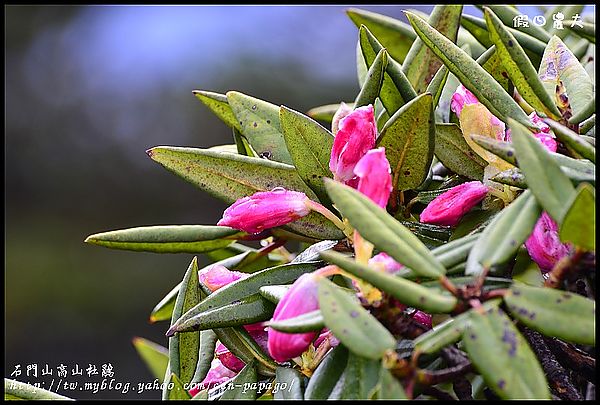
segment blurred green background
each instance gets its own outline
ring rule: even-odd
[[[25,374],[28,363],[55,369],[62,363],[70,368],[112,363],[116,380],[133,384],[129,391],[58,391],[74,398],[160,398],[158,390],[138,394],[135,384],[154,380],[131,345],[131,338],[139,335],[166,346],[165,323],[150,325],[147,318],[154,305],[180,281],[193,255],[164,255],[118,251],[83,244],[84,237],[94,233],[137,226],[167,224],[215,224],[226,206],[150,161],[144,150],[159,145],[205,147],[232,142],[231,131],[192,96],[193,88],[220,92],[235,90],[301,111],[324,104],[353,100],[358,91],[355,66],[357,30],[346,15],[344,6],[241,6],[153,7],[131,6],[5,6],[5,160],[5,339],[5,377],[10,377],[18,364],[23,374],[11,377],[27,382],[51,381],[49,376],[34,378]],[[428,13],[432,6],[402,6],[361,7],[402,19],[402,8],[417,8]],[[66,380],[100,381],[99,377]],[[472,6],[467,11],[481,16]]]

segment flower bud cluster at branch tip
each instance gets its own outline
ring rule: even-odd
[[[488,192],[488,187],[478,181],[471,181],[454,187],[432,200],[422,212],[420,216],[420,221],[424,223],[448,226],[456,226],[464,215],[485,198]]]
[[[392,182],[390,166],[385,154],[385,148],[381,147],[380,148],[369,150],[360,160],[354,168],[354,173],[359,179],[357,188],[360,192],[368,197],[382,208],[386,206],[392,190]]]

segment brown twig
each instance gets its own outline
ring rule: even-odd
[[[537,332],[523,326],[521,330],[538,358],[547,377],[550,386],[556,395],[563,400],[584,400],[579,391],[574,385],[568,373],[557,360],[554,355],[545,343],[541,335]]]
[[[449,394],[435,387],[426,387],[423,391],[424,394],[431,396],[439,400],[446,401],[455,401],[456,399]]]
[[[554,338],[544,337],[544,341],[560,363],[583,376],[586,380],[592,382],[596,381],[595,359],[573,345]]]
[[[473,400],[472,391],[472,386],[468,379],[463,376],[457,378],[453,383],[453,390],[459,400]]]
[[[463,376],[472,370],[472,365],[465,353],[452,346],[443,349],[441,355],[450,367],[445,369],[432,371],[428,370],[417,370],[417,376],[418,382],[425,385],[434,385],[444,382],[451,381]]]

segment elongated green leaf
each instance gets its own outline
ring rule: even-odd
[[[563,242],[569,242],[587,251],[595,251],[595,189],[587,183],[583,183],[578,186],[574,199],[570,205],[561,225],[559,234],[560,238]]]
[[[210,369],[211,363],[214,357],[214,352],[216,345],[217,337],[213,330],[204,330],[200,331],[200,335],[198,361],[195,372],[191,382],[194,383],[199,383],[203,381]]]
[[[485,18],[490,32],[490,37],[494,43],[498,54],[507,70],[508,75],[522,97],[535,109],[542,112],[546,115],[557,118],[561,115],[551,96],[552,93],[547,92],[535,69],[524,50],[519,43],[502,22],[489,8],[484,7]]]
[[[595,302],[577,294],[548,288],[533,287],[515,283],[504,297],[508,309],[513,316],[527,326],[549,336],[557,337],[570,342],[595,346]]]
[[[430,277],[436,277],[444,273],[445,269],[416,236],[392,217],[384,210],[361,193],[343,184],[332,181],[326,181],[326,186],[329,194],[339,210],[349,221],[352,226],[367,240],[399,262],[410,268],[417,274]]]
[[[269,191],[277,187],[303,192],[311,199],[316,200],[316,195],[309,189],[298,175],[293,166],[267,160],[192,148],[164,147],[155,147],[146,152],[151,158],[179,176],[227,203],[232,203],[239,199],[253,194],[260,191]],[[291,230],[300,234],[320,239],[343,239],[343,233],[320,214],[313,212],[307,216],[299,219],[285,226]]]
[[[517,162],[515,154],[514,149],[511,143],[490,138],[485,136],[477,135],[470,135],[471,139],[480,146],[486,150],[493,153],[497,156],[501,158],[505,161],[513,165],[517,165]]]
[[[474,38],[487,49],[489,49],[494,43],[490,40],[486,25],[484,20],[478,18],[464,13],[461,17],[461,23],[462,27],[466,29]],[[480,21],[484,23],[482,25]]]
[[[545,148],[526,128],[513,120],[509,120],[513,145],[519,163],[519,167],[525,176],[529,188],[541,206],[560,224],[564,215],[567,204],[574,196],[575,189],[568,177],[562,172],[559,165],[554,161]]]
[[[388,61],[388,55],[386,50],[382,49],[378,53],[366,74],[365,81],[361,89],[354,102],[355,107],[359,107],[371,104],[374,104],[376,99],[379,95],[383,81],[385,71]]]
[[[389,331],[374,318],[368,311],[363,308],[357,298],[344,293],[328,279],[324,278],[318,281],[318,291],[319,305],[326,325],[341,342],[352,352],[369,359],[380,359],[385,352],[394,348],[396,341]]]
[[[526,248],[523,245],[518,251],[515,259],[515,263],[513,267],[511,276],[513,280],[525,284],[539,287],[544,285],[544,278],[539,267],[531,258],[528,253]]]
[[[340,380],[341,384],[337,393],[334,390],[328,399],[363,400],[372,399],[375,393],[379,379],[379,375],[381,370],[381,362],[376,359],[371,359],[354,353],[350,350],[348,361]]]
[[[204,300],[181,316],[170,329],[170,331],[178,330],[180,326],[184,324],[189,320],[206,311],[213,310],[253,295],[258,294],[260,287],[267,285],[276,285],[289,283],[295,281],[300,275],[315,270],[316,263],[293,264],[284,265],[266,269],[251,275],[249,277],[237,280],[223,287],[211,294]]]
[[[276,305],[285,295],[288,291],[291,286],[287,285],[277,285],[275,286],[268,286],[260,287],[259,292],[262,296],[270,301]]]
[[[149,340],[140,337],[136,337],[131,341],[139,355],[150,370],[152,375],[162,383],[169,361],[168,349]]]
[[[190,333],[181,334],[169,338],[169,362],[170,372],[177,376],[184,383],[190,383],[193,379],[198,361],[200,345],[200,332],[192,332]],[[172,324],[181,315],[197,305],[201,301],[198,275],[197,257],[194,257],[185,274],[174,306]]]
[[[572,113],[575,116],[585,110],[590,99],[594,98],[594,93],[593,84],[590,77],[585,69],[565,44],[561,40],[558,36],[553,36],[547,44],[542,61],[538,70],[538,74],[548,93],[554,96],[556,105],[560,106],[564,104],[564,100],[559,99],[560,94],[557,94],[557,87],[562,83],[567,94]]]
[[[246,365],[231,381],[233,389],[227,389],[220,398],[222,400],[255,400],[257,395],[257,390],[252,388],[258,380],[257,369],[256,371],[255,361],[253,361]]]
[[[508,73],[503,63],[501,58],[494,45],[492,45],[489,49],[482,54],[476,61],[488,72],[492,75],[496,81],[502,85],[502,86],[509,94],[512,93],[512,84],[509,79]]]
[[[442,65],[442,61],[435,55],[431,49],[424,45],[421,39],[417,38],[412,44],[410,49],[403,64],[403,70],[418,95],[424,93],[435,74]],[[451,41],[456,42],[463,5],[436,5],[430,15],[428,23]]]
[[[435,124],[435,156],[449,169],[453,172],[465,177],[476,180],[483,180],[484,170],[488,163],[473,150],[465,140],[459,127],[455,124]]]
[[[208,91],[194,90],[193,94],[227,125],[240,131],[241,129],[239,122],[228,103],[227,96],[222,94]]]
[[[521,170],[517,168],[513,168],[499,173],[491,178],[491,180],[504,184],[516,187],[523,188],[523,189],[528,187],[525,177]],[[580,169],[582,168],[577,169],[564,166],[560,166],[561,171],[576,184],[583,182],[595,182],[595,170],[590,168]]]
[[[184,387],[184,384],[179,378],[176,374],[172,373],[170,376],[169,380],[166,385],[167,387],[167,396],[163,399],[172,400],[187,400],[191,399],[191,395],[188,392]],[[174,388],[169,389],[170,382]]]
[[[578,35],[594,44],[595,44],[595,25],[594,23],[579,21],[575,22],[572,20],[568,21],[565,21],[563,26],[568,29],[574,32]]]
[[[390,371],[382,367],[380,371],[380,378],[376,395],[376,399],[385,400],[393,400],[408,399],[404,390],[400,382],[392,375]]]
[[[11,379],[5,378],[4,385],[4,399],[7,400],[72,400],[74,399],[43,389],[40,387]]]
[[[237,357],[248,365],[255,358],[257,362],[257,370],[259,374],[267,376],[274,376],[278,364],[265,353],[262,349],[243,327],[237,325],[236,327],[216,328],[213,330],[221,343],[225,346]]]
[[[390,164],[392,172],[392,184],[394,188],[400,191],[416,188],[427,176],[434,152],[435,131],[432,98],[431,94],[426,93],[417,97],[406,104],[393,115],[386,123],[377,142],[377,147],[385,147],[386,156]]]
[[[277,367],[276,374],[275,383],[278,384],[278,389],[274,391],[274,400],[303,400],[303,394],[302,389],[304,376],[298,370],[286,367]]]
[[[504,263],[514,256],[519,248],[531,234],[541,212],[541,207],[528,189],[506,208],[499,213],[485,229],[471,250],[467,261],[466,274],[472,275],[481,273],[483,269]]]
[[[288,319],[277,321],[271,321],[266,325],[278,331],[289,333],[299,333],[322,330],[324,326],[324,320],[320,310],[316,310]]]
[[[478,311],[470,311],[469,324],[463,335],[464,346],[474,366],[483,377],[487,385],[502,399],[550,399],[550,394],[544,373],[536,357],[525,340],[503,311],[499,307],[482,313]]]
[[[388,114],[392,114],[408,101],[412,100],[417,94],[402,71],[402,67],[397,61],[388,56],[386,70],[384,74],[379,97]],[[359,51],[362,55],[365,66],[372,66],[376,56],[384,48],[368,29],[364,24],[359,31]]]
[[[494,5],[490,4],[485,7],[479,7],[483,9],[488,8],[500,19],[502,23],[508,27],[514,27],[514,18],[522,14],[515,7],[507,5]],[[550,40],[551,35],[541,27],[535,24],[529,23],[531,24],[517,26],[518,30],[528,34],[546,43]]]
[[[388,51],[392,58],[402,63],[412,43],[416,37],[414,32],[409,25],[398,20],[381,14],[359,9],[352,8],[346,11],[350,18],[359,29],[362,24],[366,26]]]
[[[423,237],[432,238],[444,242],[448,240],[453,230],[450,227],[432,224],[427,224],[419,222],[413,221],[400,221],[402,225],[403,225],[415,234],[419,238]]]
[[[587,142],[578,134],[566,127],[550,119],[543,120],[548,124],[558,139],[568,147],[572,148],[573,150],[584,158],[588,159],[593,162],[595,162],[595,147]]]
[[[512,98],[493,77],[465,52],[459,48],[448,39],[439,33],[423,20],[412,13],[405,12],[409,21],[421,39],[444,63],[452,73],[456,75],[463,85],[467,88],[496,116],[506,122],[508,116],[527,126],[532,125],[524,112]]]
[[[578,4],[574,5],[560,5],[552,12],[561,12],[564,16],[571,17],[575,14],[581,13],[585,5],[582,4]],[[568,20],[563,22],[562,26],[555,26],[554,24],[548,29],[549,35],[555,35],[561,38],[564,38],[570,33],[568,29],[564,29],[566,24]]]
[[[376,270],[347,258],[343,254],[333,251],[321,252],[322,258],[333,264],[338,266],[353,275],[366,281],[375,287],[402,301],[405,304],[428,312],[437,313],[446,313],[451,311],[455,308],[457,301],[455,297],[447,295],[443,295],[409,280]]]
[[[197,225],[172,225],[170,226],[158,226],[138,227],[95,234],[87,237],[84,242],[115,249],[154,252],[157,253],[201,253],[226,247],[247,233],[228,227]]]
[[[331,123],[336,111],[340,108],[340,104],[328,104],[322,106],[314,107],[307,111],[307,115],[315,120],[322,121],[329,123]],[[349,108],[353,109],[354,107],[353,103],[346,103]]]
[[[433,98],[433,109],[437,108],[440,99],[449,74],[449,72],[446,66],[442,65],[435,74],[426,89],[426,93],[432,94]]]
[[[231,91],[227,93],[227,100],[238,121],[240,126],[239,130],[259,156],[270,160],[293,165],[293,161],[286,147],[279,121],[279,107],[265,101],[237,92]]]
[[[587,120],[595,114],[595,106],[596,108],[595,99],[595,92],[594,97],[588,101],[587,105],[578,112],[577,115],[573,115],[569,120],[569,124],[577,124],[581,123],[582,125],[580,127],[581,133],[585,134],[587,131],[583,124]]]
[[[487,50],[470,32],[463,28],[459,27],[457,40],[456,44],[461,48],[468,47],[470,48],[470,53],[473,58],[478,58]]]
[[[241,133],[238,129],[234,128],[232,131],[237,153],[244,156],[254,157],[258,157],[256,153],[252,148],[245,137]],[[208,148],[212,150],[214,148]]]
[[[460,340],[464,330],[467,326],[470,314],[474,310],[470,310],[449,319],[423,334],[417,337],[414,341],[414,350],[424,354],[436,353],[445,347],[450,345]],[[494,300],[486,301],[482,306],[485,310],[497,307],[501,302],[500,298]]]
[[[346,367],[348,361],[349,353],[345,346],[340,344],[330,351],[315,370],[308,383],[304,395],[305,399],[310,400],[327,399],[338,381]]]
[[[315,121],[298,112],[292,110],[282,106],[280,112],[280,121],[286,144],[298,173],[302,180],[312,189],[322,202],[328,202],[328,197],[322,181],[322,177],[332,177],[332,173],[329,169],[329,161],[334,137],[330,132]]]

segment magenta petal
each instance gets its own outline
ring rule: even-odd
[[[543,212],[536,224],[532,233],[526,242],[525,246],[532,260],[537,263],[541,270],[545,273],[551,271],[555,264],[563,257],[569,254],[569,246],[561,242],[558,235],[558,227],[555,221],[545,212]]]
[[[212,291],[215,291],[222,287],[242,278],[248,277],[248,274],[229,270],[225,267],[221,265],[215,265],[203,270],[199,274],[199,281]]]
[[[347,103],[342,102],[335,113],[332,119],[332,123],[331,126],[333,135],[336,135],[339,129],[339,125],[340,121],[351,113],[352,113],[353,109],[346,104]]]
[[[385,252],[382,252],[369,259],[369,264],[373,264],[380,263],[383,267],[387,273],[394,274],[401,270],[404,266],[395,260]]]
[[[266,229],[284,225],[309,214],[311,210],[305,205],[308,198],[304,193],[286,190],[282,188],[277,188],[267,192],[258,192],[252,195],[238,200],[232,205],[224,211],[222,219],[217,224],[221,226],[227,226],[250,233],[256,233]]]
[[[419,323],[428,328],[432,328],[432,315],[429,314],[419,310],[417,310],[412,314],[412,318]]]
[[[219,342],[219,343],[215,349],[215,356],[221,361],[222,365],[235,372],[241,371],[246,364],[242,361],[227,349],[223,344]]]
[[[459,118],[464,105],[475,104],[480,102],[475,95],[465,87],[461,84],[460,84],[453,95],[451,100],[451,104],[450,108]]]
[[[317,286],[316,277],[311,274],[302,274],[295,282],[278,304],[274,312],[272,320],[277,321],[292,318],[305,313],[319,309],[317,293]],[[297,333],[284,333],[269,327],[268,332],[268,347],[270,355],[277,361],[282,362],[301,355],[310,345],[313,340],[318,334],[318,332]]]
[[[354,169],[354,173],[359,179],[357,189],[362,193],[368,197],[382,208],[386,206],[392,189],[392,182],[390,166],[385,154],[385,148],[381,147],[380,148],[369,150],[360,160],[356,165]]]
[[[211,363],[211,367],[202,383],[198,385],[194,388],[194,394],[192,394],[192,390],[189,391],[192,396],[196,394],[203,389],[208,389],[212,388],[229,380],[238,374],[224,366],[218,358],[214,358]]]
[[[420,216],[420,222],[425,223],[448,226],[453,226],[457,225],[461,218],[476,205],[484,199],[488,191],[488,187],[478,181],[464,183],[459,185],[438,196],[432,201],[428,205],[422,212]]]

